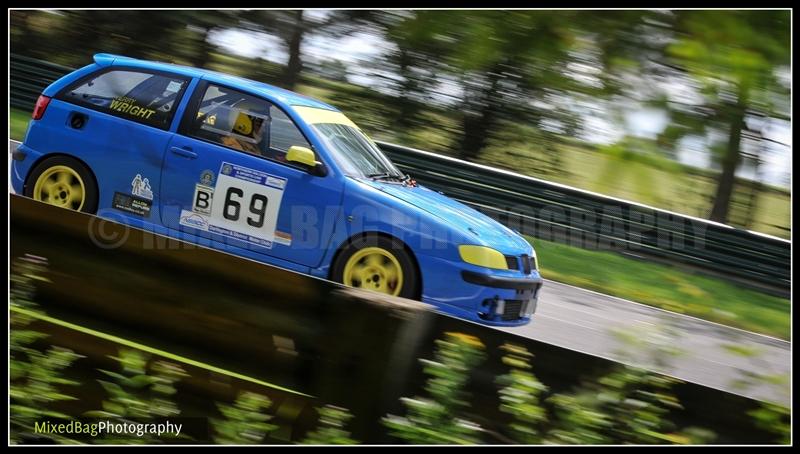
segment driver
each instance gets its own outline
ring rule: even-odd
[[[222,143],[227,146],[250,153],[258,155],[262,154],[261,144],[267,124],[267,117],[256,113],[257,106],[247,103],[243,103],[230,108],[228,121],[232,123],[231,134],[222,137]]]

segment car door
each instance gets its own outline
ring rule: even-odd
[[[188,106],[179,131],[170,142],[164,161],[161,189],[162,197],[161,213],[163,222],[168,228],[210,239],[213,247],[237,252],[241,249],[310,267],[319,266],[331,237],[336,217],[340,211],[343,192],[343,180],[329,176],[314,176],[301,166],[287,162],[284,156],[291,145],[313,148],[297,127],[281,109],[264,99],[239,90],[204,81],[197,88]]]
[[[158,212],[160,178],[163,154],[172,136],[170,129],[174,114],[190,82],[189,78],[173,74],[144,69],[112,66],[78,80],[57,94],[48,111],[50,124],[57,125],[47,136],[58,152],[74,155],[83,160],[97,176],[100,197],[97,214],[116,217],[125,216],[133,223],[159,223]]]

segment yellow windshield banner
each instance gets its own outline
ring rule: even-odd
[[[358,128],[353,122],[340,112],[317,108],[304,106],[293,106],[294,109],[304,121],[310,124],[314,124],[329,123],[346,125],[358,129]]]

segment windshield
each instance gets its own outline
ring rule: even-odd
[[[380,150],[375,143],[357,128],[349,125],[337,123],[317,123],[312,126],[343,167],[345,173],[353,176],[370,177],[382,176],[391,177],[403,177],[403,173],[398,170],[388,158]]]

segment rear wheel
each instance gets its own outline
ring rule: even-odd
[[[409,298],[417,298],[419,286],[416,267],[410,255],[399,241],[379,236],[369,236],[356,239],[346,246],[337,258],[333,266],[332,275],[334,280],[349,286],[371,290],[387,294]]]
[[[37,165],[31,172],[25,187],[25,195],[35,200],[68,209],[90,213],[96,213],[98,198],[98,191],[92,174],[86,167],[75,159],[64,156],[58,156],[46,159]]]

